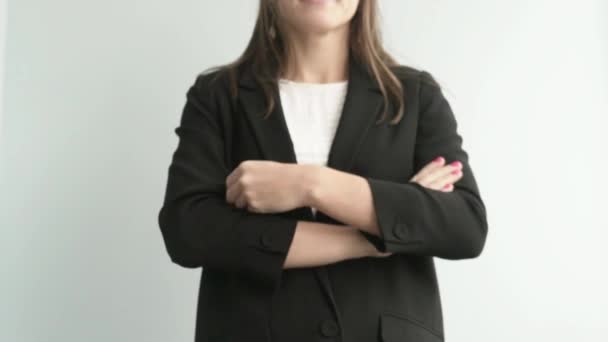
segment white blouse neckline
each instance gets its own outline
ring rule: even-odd
[[[289,85],[312,88],[313,87],[319,88],[336,87],[345,86],[348,82],[348,80],[339,81],[335,82],[320,83],[312,82],[305,82],[295,81],[288,79],[283,78],[279,78],[279,83]]]

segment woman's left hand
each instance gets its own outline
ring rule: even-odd
[[[314,165],[286,163],[264,160],[247,160],[240,163],[226,178],[226,201],[232,203],[237,207],[260,213],[269,213],[282,212],[307,205],[310,194],[310,177],[314,177]]]

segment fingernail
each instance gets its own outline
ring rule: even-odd
[[[460,174],[461,172],[461,170],[460,169],[456,169],[457,170],[454,170],[450,173],[457,175],[455,174]]]
[[[448,189],[453,185],[451,184],[447,184],[442,188],[444,189]]]
[[[432,161],[436,162],[440,162],[443,161],[443,157],[440,156],[436,158]]]
[[[462,165],[460,161],[455,161],[449,164],[453,166],[456,167],[461,167]]]

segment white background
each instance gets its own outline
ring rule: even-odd
[[[0,341],[192,341],[200,270],[183,269],[169,261],[156,220],[164,190],[169,162],[178,139],[172,130],[177,126],[187,90],[200,70],[235,59],[243,50],[252,30],[258,1],[144,1],[8,0],[8,18],[5,55],[0,66],[4,70],[0,173],[0,270]],[[607,209],[608,167],[606,131],[608,108],[608,3],[603,0],[556,1],[528,0],[495,1],[475,0],[382,0],[385,44],[402,63],[426,69],[441,82],[457,116],[460,131],[488,211],[490,229],[485,250],[480,258],[464,261],[437,260],[447,341],[485,342],[540,341],[608,341]]]
[[[4,62],[5,54],[6,32],[7,12],[7,8],[6,0],[0,0],[0,154],[1,156],[2,128],[2,116],[4,105],[3,97],[4,91],[4,74],[5,60]]]

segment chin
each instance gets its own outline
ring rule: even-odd
[[[321,33],[328,32],[341,27],[347,23],[352,17],[357,9],[358,0],[280,0],[279,4],[285,20],[290,23],[297,30],[301,32],[310,32]]]
[[[307,22],[305,30],[309,32],[319,33],[323,33],[331,31],[336,29],[342,26],[345,23],[337,23],[332,21],[324,20],[312,20]]]

